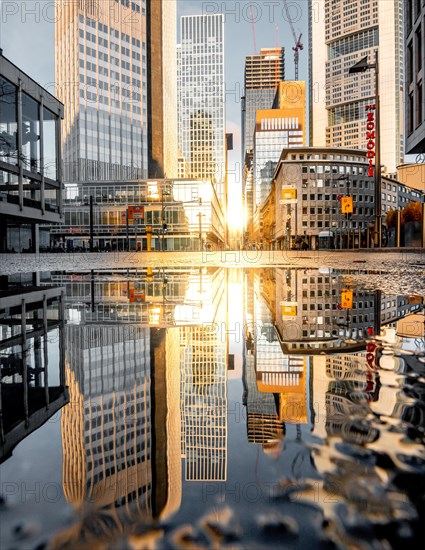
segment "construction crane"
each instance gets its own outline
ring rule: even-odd
[[[290,24],[291,30],[293,35],[295,46],[292,48],[294,52],[295,75],[295,79],[297,82],[299,73],[298,67],[299,61],[299,51],[303,49],[303,45],[301,41],[302,35],[301,33],[298,38],[294,28],[293,22],[290,16],[288,7],[287,0],[282,0],[284,1],[287,18]]]

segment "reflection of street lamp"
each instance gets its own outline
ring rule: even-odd
[[[381,175],[380,152],[380,109],[379,86],[379,73],[378,50],[375,50],[375,63],[367,63],[367,57],[365,57],[349,69],[349,74],[363,73],[370,69],[375,69],[375,114],[376,124],[375,151],[375,235],[375,244],[380,248],[382,245],[382,221],[381,212],[382,208],[381,199]]]
[[[199,223],[199,251],[201,251],[203,250],[203,246],[202,227],[202,217],[206,215],[201,212],[198,213]],[[202,201],[202,199],[198,199],[201,201]],[[199,203],[202,204],[202,202]]]
[[[162,226],[161,226],[160,230],[162,237],[162,244],[161,248],[164,252],[164,244],[165,234],[168,228],[165,219],[165,210],[167,207],[172,205],[164,205],[164,196],[171,196],[171,186],[168,182],[164,182],[162,186],[161,193],[161,222]]]

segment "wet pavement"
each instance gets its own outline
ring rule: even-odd
[[[2,549],[81,548],[297,548],[420,548],[425,541],[425,350],[424,281],[421,254],[407,254],[395,262],[390,254],[288,254],[285,262],[250,254],[234,258],[199,254],[175,260],[171,254],[64,255],[59,257],[16,256],[2,268],[0,366],[0,545]]]

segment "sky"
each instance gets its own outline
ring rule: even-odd
[[[226,132],[234,134],[234,151],[229,154],[229,188],[230,200],[241,197],[241,140],[240,129],[241,123],[240,98],[243,94],[243,77],[245,57],[254,53],[265,47],[273,47],[277,45],[285,47],[285,74],[287,80],[294,79],[293,38],[289,23],[289,18],[293,21],[296,33],[303,33],[304,50],[300,52],[300,79],[307,79],[308,67],[308,0],[288,0],[289,16],[287,17],[283,0],[261,0],[223,1],[177,0],[179,28],[179,16],[207,13],[223,13],[225,18],[226,116]],[[4,55],[52,93],[54,89],[54,0],[0,0],[1,17],[0,26],[0,44]],[[255,40],[253,29],[252,16],[254,20]]]

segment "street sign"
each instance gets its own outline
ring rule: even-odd
[[[285,320],[292,320],[296,319],[297,313],[297,302],[282,301],[281,303],[280,301],[282,319]]]
[[[297,203],[297,189],[293,187],[282,187],[281,192],[281,200],[278,202],[281,204],[293,204]]]
[[[353,305],[353,292],[349,290],[343,290],[341,294],[341,309],[352,309]]]
[[[353,198],[350,196],[346,196],[341,198],[341,212],[346,214],[351,213],[353,213]]]
[[[130,282],[129,289],[129,301],[132,303],[138,303],[145,302],[145,289],[135,282]]]
[[[144,206],[134,205],[129,205],[128,208],[128,221],[129,225],[135,224],[139,224],[142,219],[143,221],[144,217]]]

